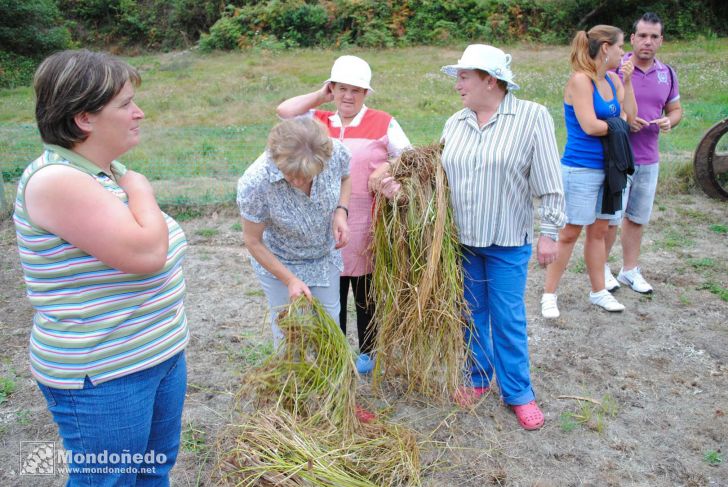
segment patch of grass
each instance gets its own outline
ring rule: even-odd
[[[200,155],[203,156],[209,156],[215,153],[216,152],[216,148],[214,144],[209,142],[210,141],[203,141],[203,142],[200,149]]]
[[[679,301],[682,305],[687,306],[691,305],[692,304],[690,298],[685,294],[680,294],[679,297]]]
[[[30,411],[26,409],[22,409],[22,410],[16,412],[16,418],[19,424],[25,426],[29,425],[31,421],[30,416],[31,412]]]
[[[703,461],[709,465],[713,466],[717,466],[723,462],[723,458],[720,452],[715,450],[708,450],[703,456]]]
[[[210,238],[215,236],[219,234],[219,230],[218,229],[210,228],[201,228],[203,229],[199,229],[194,233],[197,235],[206,238]]]
[[[719,234],[728,234],[728,225],[722,224],[712,224],[707,228],[712,231]]]
[[[609,395],[604,395],[600,401],[593,400],[585,397],[572,397],[579,402],[579,408],[575,411],[562,413],[560,419],[560,425],[562,430],[566,432],[574,431],[577,425],[581,425],[593,431],[600,433],[604,431],[606,419],[616,416],[618,411],[617,402]]]
[[[261,297],[265,295],[263,290],[257,289],[253,289],[245,292],[244,295],[248,297]]]
[[[21,166],[16,166],[18,167],[13,167],[8,169],[4,169],[1,171],[2,175],[2,179],[6,182],[14,182],[18,180],[24,171],[25,167]]]
[[[663,233],[661,239],[655,241],[655,245],[659,248],[665,250],[673,250],[682,249],[694,246],[694,241],[687,237],[691,236],[686,231],[670,228]]]
[[[206,442],[206,435],[205,431],[195,427],[193,423],[189,422],[183,429],[181,437],[181,447],[183,451],[191,452],[197,454],[205,452],[209,448]]]
[[[639,301],[643,303],[650,302],[653,300],[653,293],[649,293],[645,294],[640,294],[639,299]]]
[[[222,190],[236,186],[224,177],[236,179],[263,150],[269,128],[276,123],[275,107],[281,100],[314,90],[328,77],[333,59],[352,50],[296,49],[275,52],[257,49],[207,54],[192,51],[172,60],[164,53],[129,58],[129,62],[144,72],[144,83],[138,91],[137,98],[148,119],[142,126],[142,142],[120,160],[154,180],[178,180],[190,176],[204,181],[196,186],[220,189],[219,198],[228,197]],[[437,140],[447,117],[463,107],[453,88],[453,81],[438,72],[440,66],[450,63],[463,46],[459,44],[370,50],[357,49],[355,53],[367,59],[373,68],[376,91],[367,98],[367,105],[385,110],[396,117],[414,145],[422,145]],[[728,46],[727,38],[673,41],[660,50],[660,59],[670,63],[679,74],[681,86],[689,86],[680,99],[686,114],[678,128],[660,137],[660,195],[693,186],[691,156],[698,141],[715,122],[728,116],[728,90],[717,88],[723,86],[725,77],[724,59]],[[519,97],[544,104],[553,118],[561,152],[565,141],[562,95],[569,73],[568,64],[569,46],[543,45],[528,43],[509,46],[520,86]],[[34,123],[34,98],[30,86],[0,91],[0,169],[9,175],[37,157],[43,148]]]
[[[202,212],[201,209],[190,206],[180,210],[179,212],[175,212],[173,216],[178,222],[182,222],[191,220],[202,216]]]
[[[237,232],[241,232],[242,230],[242,226],[241,222],[235,222],[235,223],[231,225],[230,229],[233,231]]]
[[[699,289],[703,290],[707,290],[713,294],[717,295],[721,300],[728,302],[728,289],[719,284],[712,281],[709,281],[701,286]]]
[[[17,385],[15,379],[7,376],[2,376],[4,377],[0,377],[0,405],[6,402],[8,397],[16,390]]]
[[[662,194],[668,194],[685,193],[695,186],[693,165],[690,159],[683,154],[671,154],[671,155],[663,157],[663,161],[660,166],[657,191]]]
[[[269,339],[264,342],[249,342],[239,351],[238,356],[244,363],[246,368],[249,367],[256,367],[262,364],[273,352],[273,344]]]
[[[562,412],[560,419],[560,428],[565,432],[570,432],[574,430],[578,427],[579,423],[574,419],[574,413],[570,412]]]
[[[691,220],[691,224],[697,222],[707,222],[709,218],[709,215],[701,211],[692,208],[686,207],[677,207],[676,211],[679,215],[687,218]]]
[[[717,265],[713,259],[706,257],[703,258],[695,259],[689,259],[689,263],[693,268],[698,269],[712,269]]]
[[[580,256],[575,259],[573,264],[569,267],[569,270],[574,273],[577,273],[582,274],[586,272],[586,265],[583,256]]]

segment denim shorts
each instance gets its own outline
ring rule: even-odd
[[[565,198],[567,223],[574,225],[590,225],[598,219],[610,220],[621,217],[621,211],[614,215],[601,213],[603,186],[605,174],[603,169],[594,169],[568,166],[561,164]]]
[[[630,221],[642,225],[646,225],[650,219],[658,180],[659,170],[659,162],[654,164],[636,165],[634,174],[628,177],[628,185],[623,195],[622,205],[625,210],[623,213]],[[622,217],[613,217],[610,221],[610,225],[620,225]]]

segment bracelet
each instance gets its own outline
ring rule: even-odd
[[[336,209],[340,209],[344,210],[345,213],[348,220],[349,212],[349,211],[347,207],[342,205],[338,205],[337,204]]]

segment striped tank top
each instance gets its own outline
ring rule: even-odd
[[[158,273],[143,275],[127,274],[109,266],[57,236],[35,225],[30,219],[25,208],[24,191],[28,181],[37,171],[48,165],[63,164],[87,173],[126,204],[129,198],[113,178],[76,153],[57,146],[47,145],[42,156],[27,167],[20,179],[15,204],[14,219],[20,259],[30,301],[35,311],[30,338],[30,364],[33,377],[46,386],[64,389],[81,389],[87,376],[94,385],[155,366],[183,350],[189,340],[189,332],[183,303],[185,284],[181,266],[187,244],[183,231],[173,219],[164,214],[169,230],[169,249],[165,266]],[[115,174],[122,175],[126,170],[122,164],[114,161],[111,168]]]

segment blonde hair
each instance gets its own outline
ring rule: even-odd
[[[269,155],[280,171],[287,175],[298,177],[313,178],[324,170],[327,162],[331,157],[333,150],[333,143],[329,136],[325,127],[317,120],[305,118],[299,118],[284,121],[274,126],[269,135],[268,142],[268,151]]]
[[[596,79],[597,71],[596,59],[600,51],[602,44],[606,43],[610,45],[616,44],[623,33],[619,28],[608,25],[597,25],[587,32],[582,30],[577,32],[571,44],[571,52],[570,59],[573,72],[585,72],[591,79]]]

